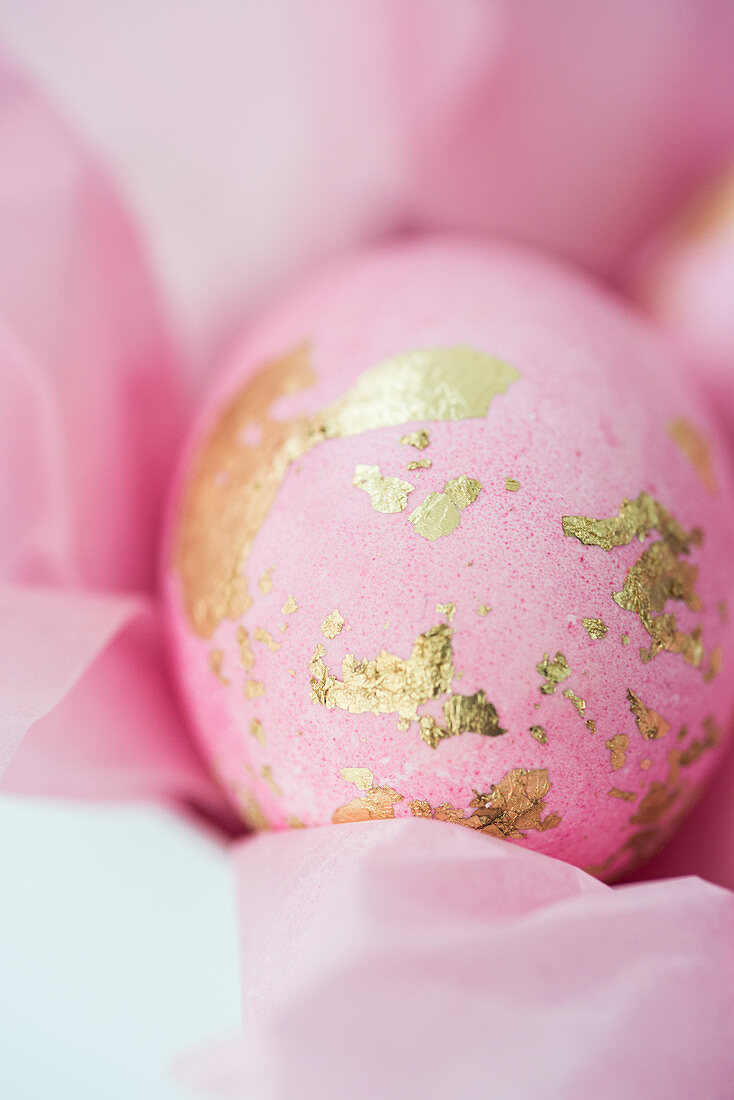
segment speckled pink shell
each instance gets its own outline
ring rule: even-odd
[[[547,769],[550,785],[541,814],[561,817],[553,829],[531,829],[513,841],[613,877],[662,838],[719,759],[721,743],[674,773],[661,813],[635,821],[644,796],[671,777],[671,751],[703,740],[705,719],[727,728],[734,685],[732,630],[722,601],[732,600],[732,486],[713,427],[670,354],[635,316],[567,269],[510,248],[441,240],[372,252],[312,277],[254,330],[236,354],[189,443],[171,501],[164,578],[173,660],[202,747],[240,808],[253,795],[271,826],[329,824],[335,811],[363,793],[341,775],[342,768],[369,768],[374,784],[400,793],[394,816],[410,816],[412,800],[469,810],[472,799],[515,769]],[[414,349],[467,344],[510,363],[522,377],[492,401],[486,418],[406,424],[322,443],[290,467],[245,565],[254,602],[238,623],[223,620],[210,640],[197,636],[186,617],[171,548],[186,471],[220,408],[261,366],[309,340],[316,385],[277,403],[277,416],[312,415],[346,393],[362,372],[385,359]],[[344,655],[374,659],[382,649],[407,659],[417,636],[445,620],[435,607],[453,602],[454,691],[468,696],[483,688],[507,733],[493,738],[467,732],[428,747],[415,724],[401,732],[396,715],[353,714],[312,701],[309,662],[321,642],[329,669],[339,678]],[[562,515],[610,517],[644,489],[688,529],[702,527],[705,542],[692,550],[703,612],[669,601],[684,631],[701,622],[706,655],[723,647],[723,669],[712,679],[668,651],[643,664],[639,650],[650,642],[636,615],[612,601],[644,547],[638,542],[608,552],[563,535]],[[483,489],[452,534],[432,542],[416,533],[407,516],[427,495],[461,473],[480,480]],[[369,463],[416,486],[405,512],[380,515],[353,482],[356,465]],[[719,491],[710,494],[667,430],[671,420],[686,417],[709,437]],[[254,641],[254,677],[265,685],[264,696],[246,699],[236,637],[238,625],[264,628],[281,644],[277,653]],[[629,709],[628,688],[670,723],[663,739],[644,740]],[[537,663],[561,650],[573,671],[555,694],[543,695]],[[621,733],[630,738],[624,766],[613,771],[606,741]],[[429,430],[430,446],[421,453],[400,443],[402,435],[419,427]],[[324,638],[320,623],[337,607],[346,623],[334,640]],[[605,639],[590,639],[583,618],[601,618],[610,629]],[[223,652],[223,684],[208,665],[213,646]],[[584,717],[561,692],[566,687],[587,701]],[[407,473],[408,461],[430,457],[431,468]],[[272,569],[272,590],[263,594],[255,581]],[[262,724],[264,744],[249,733],[253,718]],[[528,731],[544,726],[548,743],[539,744]],[[280,610],[291,595],[299,609],[287,617]],[[506,491],[507,477],[519,480],[519,491]],[[440,706],[430,702],[422,710],[440,717]]]

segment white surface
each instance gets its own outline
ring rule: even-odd
[[[171,1064],[192,1048],[239,1027],[239,963],[235,929],[233,880],[227,855],[222,849],[163,809],[141,806],[94,807],[2,796],[0,806],[0,1095],[6,1100],[174,1100],[192,1096],[171,1078]]]

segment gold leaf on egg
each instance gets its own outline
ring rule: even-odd
[[[341,631],[345,624],[345,620],[337,608],[333,610],[321,623],[321,633],[330,640],[335,638]]]
[[[354,486],[364,491],[369,495],[373,510],[385,514],[398,513],[406,508],[408,494],[413,491],[414,486],[396,477],[381,475],[379,466],[358,465],[355,470],[353,481]]]
[[[552,661],[547,652],[535,668],[546,681],[540,688],[540,692],[547,695],[554,694],[559,684],[566,680],[570,675],[570,669],[563,653],[557,652]]]
[[[711,494],[715,494],[719,490],[711,451],[708,440],[701,430],[685,418],[680,418],[671,422],[668,426],[668,431],[671,437],[694,468],[706,490]]]

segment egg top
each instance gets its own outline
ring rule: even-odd
[[[173,494],[165,551],[165,587],[176,666],[201,743],[245,818],[257,827],[288,827],[410,815],[439,818],[532,846],[613,878],[653,851],[692,801],[718,756],[733,693],[729,555],[734,544],[731,485],[712,426],[667,349],[631,314],[565,269],[515,250],[457,241],[431,241],[369,253],[311,278],[247,338],[194,431]]]

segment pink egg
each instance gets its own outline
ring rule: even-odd
[[[414,815],[457,823],[570,861],[606,878],[618,877],[657,848],[696,798],[719,757],[734,695],[732,624],[732,485],[714,427],[656,334],[598,289],[554,263],[508,248],[441,239],[369,253],[310,278],[252,332],[239,348],[190,440],[173,494],[165,550],[165,592],[175,666],[200,743],[243,817],[257,828],[285,828]]]

